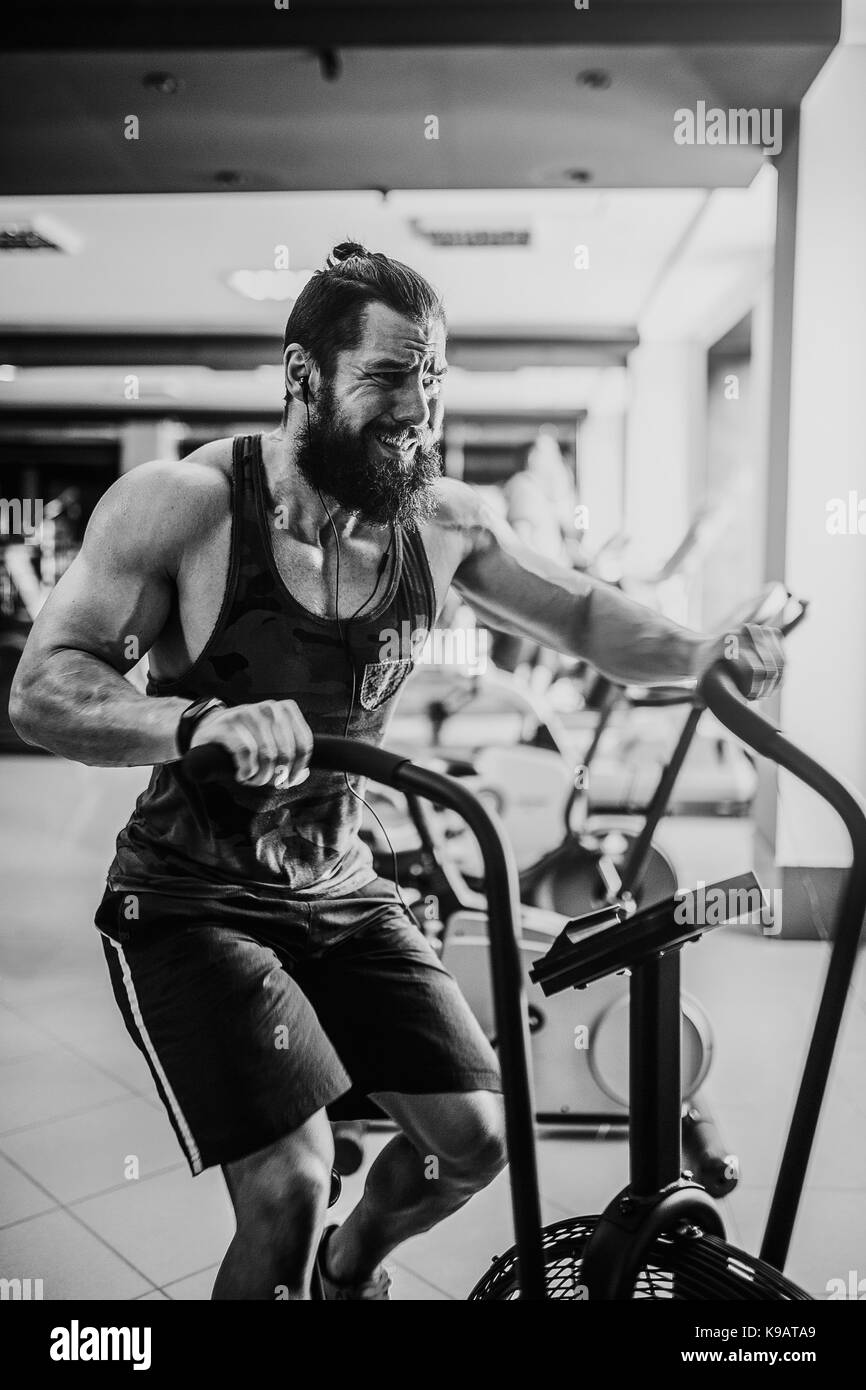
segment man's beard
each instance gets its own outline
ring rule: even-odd
[[[411,459],[389,458],[380,450],[375,437],[377,433],[398,433],[374,422],[359,433],[352,430],[342,421],[330,383],[323,382],[317,394],[315,413],[311,412],[309,433],[306,418],[299,436],[295,462],[306,482],[346,510],[376,524],[398,523],[411,528],[430,518],[436,510],[435,485],[443,472],[440,448],[428,431],[411,429],[402,432],[419,440]]]

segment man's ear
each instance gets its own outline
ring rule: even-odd
[[[283,356],[285,387],[287,395],[292,399],[308,404],[311,386],[312,363],[300,345],[296,343],[286,345]]]

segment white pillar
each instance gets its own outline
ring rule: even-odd
[[[793,323],[788,493],[785,531],[788,585],[811,600],[811,613],[790,645],[789,678],[782,694],[781,719],[787,734],[866,793],[866,514],[861,535],[848,525],[841,535],[828,531],[828,510],[834,499],[866,498],[866,440],[863,409],[866,362],[866,262],[863,231],[866,220],[866,43],[842,45],[833,53],[802,104]],[[781,778],[777,860],[786,864],[841,865],[848,861],[847,839],[835,816],[788,778]]]
[[[672,553],[685,532],[696,497],[696,481],[703,476],[706,420],[707,371],[705,347],[695,341],[643,341],[629,356],[630,397],[626,451],[625,524],[636,545],[629,559],[648,571],[658,566]]]

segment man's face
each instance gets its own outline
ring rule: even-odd
[[[302,427],[297,464],[307,481],[349,511],[360,514],[371,522],[414,524],[429,518],[434,509],[433,486],[441,474],[442,381],[446,371],[444,326],[440,319],[419,325],[377,302],[365,308],[359,346],[339,353],[332,377],[320,379],[318,389],[310,394],[310,432]]]

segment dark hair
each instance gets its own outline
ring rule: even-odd
[[[283,347],[293,342],[301,344],[327,376],[331,373],[337,354],[342,350],[357,347],[361,338],[361,317],[366,304],[380,302],[420,324],[434,318],[445,320],[444,307],[440,296],[418,272],[380,252],[372,253],[358,243],[344,242],[334,247],[327,259],[326,268],[314,273],[297,298],[287,321]]]

